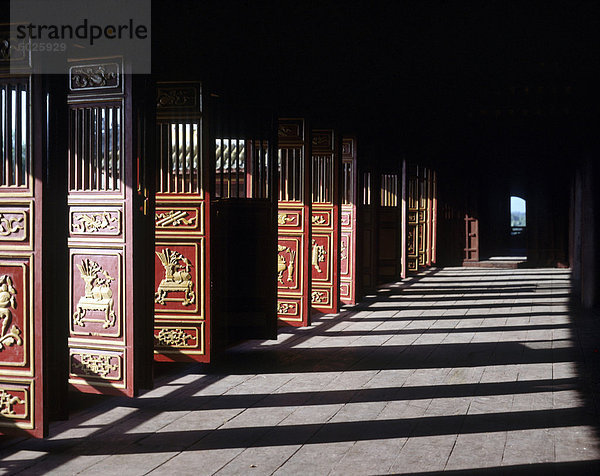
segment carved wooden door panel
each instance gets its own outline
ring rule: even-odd
[[[342,187],[341,220],[340,267],[340,299],[343,303],[352,305],[357,302],[356,290],[357,266],[356,246],[357,232],[357,176],[356,139],[352,137],[343,137],[342,142]]]
[[[428,192],[427,213],[427,227],[428,231],[427,236],[427,267],[436,263],[436,243],[437,235],[436,231],[437,223],[437,208],[436,185],[436,172],[430,169],[427,169]]]
[[[311,203],[310,148],[305,120],[301,119],[280,119],[278,126],[278,162],[279,178],[278,223],[278,239],[277,278],[278,282],[277,299],[277,312],[280,323],[295,326],[305,326],[310,324],[311,240]]]
[[[427,228],[428,219],[427,215],[428,211],[428,183],[425,169],[419,166],[417,174],[418,178],[418,192],[419,196],[418,203],[418,263],[419,267],[425,267],[427,262],[428,226]]]
[[[326,313],[337,313],[339,309],[339,295],[340,291],[339,278],[340,254],[340,210],[339,173],[340,161],[338,139],[333,130],[312,130],[312,190],[311,247],[311,300],[312,308],[318,311]]]
[[[375,226],[376,218],[375,193],[373,187],[373,183],[375,174],[370,171],[363,171],[361,174],[359,203],[358,214],[358,232],[359,236],[358,245],[358,276],[357,297],[360,298],[366,293],[374,290],[376,283],[375,273],[376,239],[377,230]]]
[[[207,151],[207,138],[204,130],[202,92],[201,84],[197,82],[183,83],[159,83],[157,89],[157,160],[155,230],[156,236],[154,266],[154,326],[155,360],[164,361],[191,360],[205,362],[210,361],[210,312],[209,239],[210,198],[208,187],[208,167],[206,163]]]
[[[401,230],[400,223],[401,205],[401,183],[400,178],[397,173],[382,173],[380,176],[380,195],[378,215],[378,237],[379,241],[378,248],[378,280],[380,283],[395,280],[400,276],[401,252],[401,239],[399,234]]]
[[[418,271],[419,265],[419,184],[416,166],[410,166],[408,169],[407,183],[408,187],[407,200],[408,204],[407,223],[407,252],[408,258],[407,263],[408,271],[413,272]]]
[[[64,181],[61,157],[64,153],[60,125],[50,121],[50,105],[58,101],[64,103],[66,97],[54,93],[53,80],[30,74],[28,58],[23,55],[23,74],[14,74],[20,58],[12,56],[13,75],[9,74],[8,57],[0,61],[0,358],[0,434],[46,436],[48,416],[56,416],[56,408],[64,403],[66,395],[66,375],[55,370],[63,366],[66,347],[65,330],[57,313],[64,312],[66,271],[55,263],[62,261],[66,250],[66,235],[54,227],[62,225],[65,204]],[[50,170],[47,158],[57,163]],[[0,30],[0,40],[6,38]]]
[[[465,261],[479,261],[479,247],[478,224],[478,219],[469,215],[465,215],[465,236],[466,240],[465,249]]]
[[[151,377],[151,285],[147,277],[152,275],[149,243],[153,243],[152,217],[153,211],[151,179],[153,167],[143,167],[152,157],[146,149],[145,101],[150,99],[142,79],[125,73],[122,59],[116,58],[77,63],[69,67],[69,152],[68,156],[69,260],[70,275],[69,286],[70,319],[69,338],[69,382],[73,388],[84,392],[135,395],[139,387],[149,385]]]

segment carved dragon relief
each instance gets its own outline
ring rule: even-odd
[[[156,252],[165,270],[165,276],[161,281],[155,294],[155,302],[159,304],[165,305],[167,301],[180,301],[184,307],[195,302],[195,293],[193,289],[193,283],[190,271],[192,267],[190,260],[178,252],[166,248],[160,252]],[[183,298],[167,298],[169,292],[184,292]]]
[[[288,247],[282,245],[278,245],[278,269],[277,267],[278,274],[277,278],[279,283],[284,284],[283,277],[284,272],[287,270],[287,275],[286,282],[294,282],[294,277],[295,261],[296,251]],[[288,254],[288,259],[286,260],[285,252]]]
[[[11,327],[12,317],[11,308],[15,310],[17,305],[16,296],[17,292],[13,285],[11,277],[4,275],[0,277],[0,352],[6,347],[14,345],[23,345],[21,335],[21,331],[14,323]]]
[[[86,258],[77,267],[85,284],[85,295],[79,298],[76,311],[73,316],[73,323],[84,328],[86,322],[102,322],[104,329],[115,326],[116,316],[114,309],[113,293],[110,287],[114,279],[96,262]],[[100,319],[86,317],[87,311],[103,311],[105,314],[105,319]]]
[[[314,239],[312,241],[312,258],[311,263],[317,272],[322,273],[322,271],[320,267],[320,263],[325,261],[326,257],[326,251],[324,246],[318,245]]]
[[[26,402],[22,399],[9,393],[4,389],[0,389],[0,414],[4,416],[14,417],[16,414],[13,407],[18,404],[25,404]]]

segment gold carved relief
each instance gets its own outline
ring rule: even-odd
[[[325,298],[325,294],[324,292],[316,291],[312,291],[311,294],[311,302],[314,304],[321,303],[325,303],[327,302],[323,299]]]
[[[314,239],[312,241],[312,257],[311,264],[319,273],[323,273],[320,267],[320,263],[325,261],[326,252],[324,246],[318,245]]]
[[[295,314],[296,309],[296,305],[297,304],[280,302],[279,304],[278,302],[277,313],[280,314]]]
[[[340,251],[340,259],[343,260],[347,260],[348,258],[347,251],[348,251],[346,243],[343,239],[341,242]]]
[[[181,225],[187,226],[194,225],[197,217],[195,216],[188,219],[187,217],[189,212],[186,210],[172,210],[167,212],[161,213],[156,213],[155,218],[155,225],[158,227],[178,226]]]
[[[13,406],[19,404],[25,404],[25,401],[16,396],[14,396],[6,391],[5,389],[0,389],[0,414],[4,416],[10,416],[15,415],[15,410],[14,412]]]
[[[182,305],[186,306],[195,302],[195,293],[193,289],[192,275],[190,273],[192,265],[188,258],[184,257],[181,253],[166,248],[160,252],[156,252],[165,270],[165,276],[161,281],[155,294],[155,302],[159,304],[165,304],[166,300],[177,301],[181,301]],[[168,292],[184,292],[184,298],[167,298]]]
[[[285,225],[285,224],[294,220],[294,216],[288,216],[288,214],[284,214],[278,214],[278,216],[277,221],[279,225]]]
[[[110,360],[113,356],[109,355],[85,354],[83,353],[78,355],[80,356],[80,361],[73,361],[73,369],[80,369],[85,375],[96,375],[104,378],[112,372],[118,369],[118,364],[111,364]]]
[[[283,284],[283,274],[287,269],[287,282],[293,282],[294,271],[295,265],[294,266],[295,260],[296,252],[288,247],[278,245],[278,282]],[[285,252],[287,252],[289,257],[286,261]]]
[[[165,346],[188,347],[187,340],[189,339],[193,339],[192,335],[186,333],[183,329],[175,328],[172,329],[162,328],[159,332],[155,337],[158,341],[160,345]]]
[[[110,288],[110,283],[115,280],[96,262],[89,259],[83,259],[81,265],[77,265],[85,285],[85,295],[80,298],[77,305],[77,309],[73,316],[73,323],[78,326],[85,327],[85,322],[103,322],[103,328],[106,329],[115,325],[116,317],[114,309],[114,301],[112,297],[112,291]],[[104,311],[105,315],[105,319],[85,318],[87,311]]]
[[[327,224],[327,219],[322,215],[313,215],[311,218],[312,224],[315,225],[320,225]]]
[[[0,278],[0,349],[1,352],[5,346],[22,345],[23,342],[20,336],[21,331],[14,323],[11,327],[12,317],[11,308],[15,310],[17,305],[16,296],[17,292],[12,283],[12,279],[8,275],[3,275]]]
[[[107,231],[119,231],[119,220],[118,216],[112,216],[109,212],[103,211],[103,212],[74,215],[72,226],[72,231],[76,233],[95,233],[102,230]]]
[[[20,231],[24,229],[24,223],[25,213],[21,211],[21,216],[17,217],[6,217],[4,213],[0,213],[0,236],[9,236]]]

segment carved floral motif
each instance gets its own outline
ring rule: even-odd
[[[294,303],[288,303],[280,302],[279,304],[278,302],[277,313],[280,314],[295,314],[296,312],[296,306],[298,306]]]
[[[84,354],[80,354],[80,361],[74,361],[73,366],[74,368],[79,369],[85,374],[99,376],[104,378],[112,372],[118,369],[118,364],[114,364],[110,362],[112,356],[108,355],[88,354]]]
[[[159,331],[158,336],[155,336],[161,346],[189,347],[186,340],[193,339],[193,335],[186,333],[183,329],[177,328],[168,329],[164,328]]]

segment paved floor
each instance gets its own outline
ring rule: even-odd
[[[600,474],[597,407],[600,334],[592,317],[576,316],[569,310],[569,274],[567,270],[498,270],[443,268],[383,289],[379,295],[337,316],[323,316],[309,329],[281,329],[278,341],[248,342],[231,350],[217,366],[176,365],[159,379],[157,388],[135,399],[106,398],[79,412],[68,421],[51,425],[51,437],[45,441],[4,440],[0,455],[1,474],[220,474],[345,474],[434,473],[442,470],[464,474]]]

